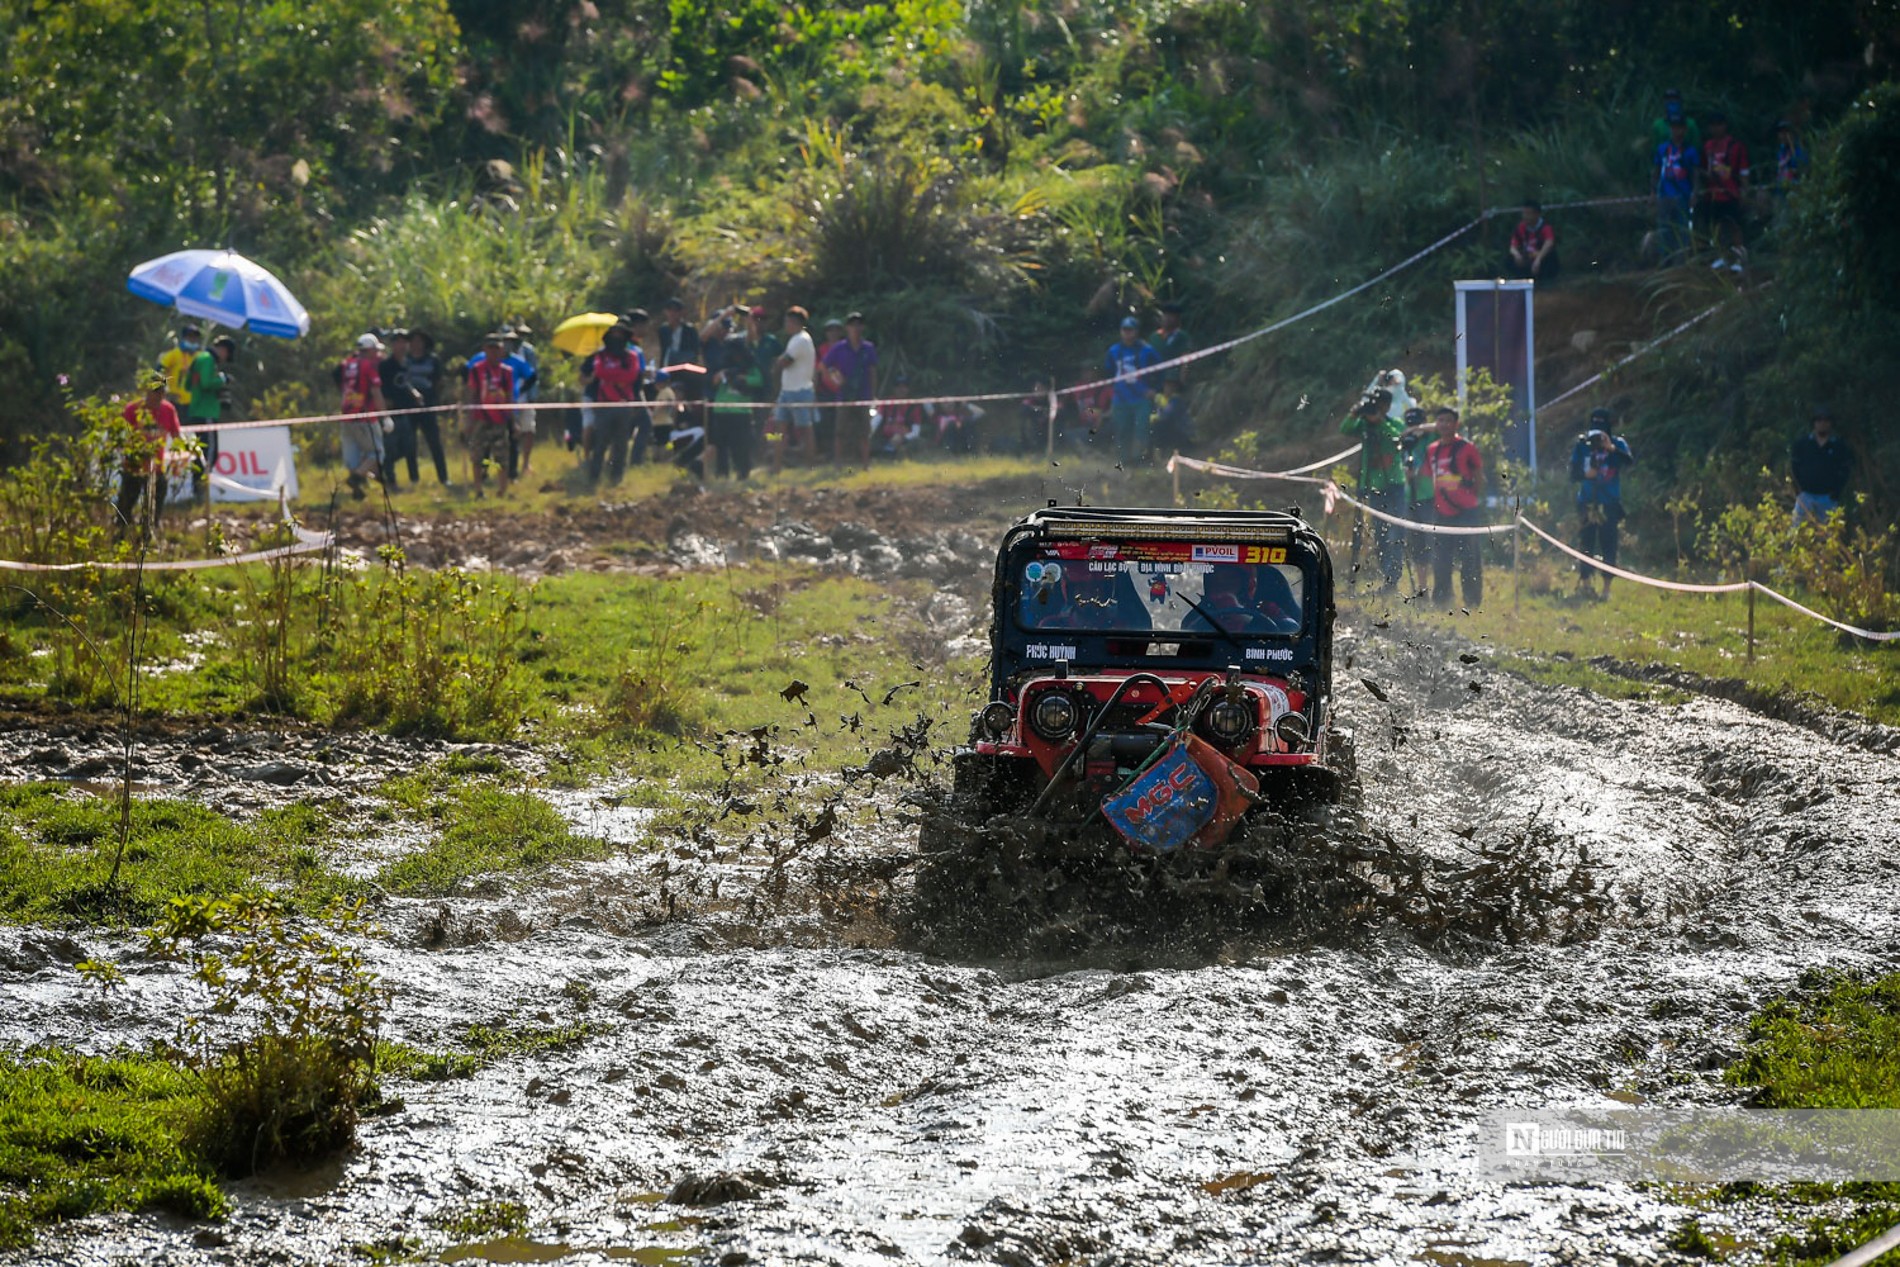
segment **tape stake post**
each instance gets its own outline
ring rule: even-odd
[[[1751,583],[1746,592],[1747,618],[1747,661],[1751,663],[1755,661],[1756,647],[1756,617],[1755,586]]]

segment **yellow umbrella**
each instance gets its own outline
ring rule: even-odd
[[[587,356],[599,350],[603,343],[605,332],[621,320],[616,314],[595,312],[582,314],[563,321],[553,331],[551,339],[553,347],[576,356]]]

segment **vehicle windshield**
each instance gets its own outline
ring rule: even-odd
[[[1303,624],[1305,578],[1301,568],[1285,563],[1286,551],[1278,548],[1157,543],[1146,549],[1136,542],[1113,546],[1044,545],[1018,567],[1018,622],[1026,630],[1086,630],[1104,633],[1223,634],[1236,638],[1297,636]],[[1111,552],[1118,557],[1086,557]]]

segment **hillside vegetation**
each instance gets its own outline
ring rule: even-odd
[[[11,445],[61,425],[59,375],[80,393],[120,389],[161,344],[168,315],[123,293],[130,265],[176,247],[227,242],[277,268],[312,308],[314,333],[297,345],[247,340],[244,386],[259,411],[328,400],[320,368],[366,325],[426,324],[453,350],[506,316],[549,326],[580,308],[753,300],[865,311],[887,356],[925,390],[1015,388],[1044,373],[1071,382],[1096,361],[1118,316],[1178,299],[1201,343],[1247,330],[1370,276],[1488,207],[1644,192],[1648,130],[1664,86],[1680,86],[1694,111],[1722,106],[1768,168],[1776,116],[1800,121],[1817,156],[1816,177],[1760,252],[1749,291],[1688,339],[1628,372],[1613,390],[1643,448],[1646,500],[1752,501],[1817,394],[1841,411],[1883,513],[1893,505],[1900,450],[1879,423],[1897,332],[1890,281],[1900,273],[1894,71],[1900,24],[1889,2],[1737,0],[1630,5],[1578,0],[1344,0],[968,0],[777,4],[766,0],[304,0],[2,2],[0,44],[9,85],[0,118],[0,442]],[[1249,428],[1268,452],[1328,425],[1376,364],[1447,361],[1451,276],[1494,273],[1506,226],[1499,220],[1389,285],[1208,365],[1199,377],[1204,438]],[[1654,327],[1736,290],[1703,268],[1638,272],[1641,209],[1562,216],[1569,280]]]

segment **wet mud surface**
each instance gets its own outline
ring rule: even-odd
[[[1346,620],[1340,694],[1357,736],[1362,795],[1308,834],[1313,847],[1413,859],[1439,906],[1357,901],[1349,913],[1301,907],[1298,886],[1204,920],[1125,920],[1038,951],[935,936],[915,923],[916,797],[901,776],[850,793],[878,812],[849,814],[823,845],[772,853],[676,839],[531,883],[385,907],[372,958],[395,990],[390,1037],[440,1047],[469,1022],[589,1026],[583,1040],[533,1057],[504,1058],[464,1081],[390,1084],[406,1107],[365,1123],[359,1147],[323,1172],[237,1183],[233,1219],[205,1227],[120,1215],[46,1233],[31,1260],[82,1263],[337,1263],[379,1252],[447,1261],[782,1263],[1672,1262],[1663,1241],[1690,1211],[1660,1189],[1498,1185],[1477,1179],[1475,1125],[1481,1111],[1513,1102],[1734,1103],[1718,1072],[1736,1052],[1747,1011],[1812,967],[1891,968],[1900,960],[1900,765],[1891,754],[1706,696],[1671,707],[1529,683],[1459,659],[1471,649]],[[0,929],[0,1043],[104,1047],[167,1035],[183,988],[173,968],[130,960],[128,988],[106,1005],[78,985],[72,962],[129,948],[94,934]],[[525,1206],[526,1232],[455,1238],[440,1225],[488,1200]],[[603,833],[642,837],[639,813],[581,794],[562,807]],[[1542,921],[1524,907],[1573,895],[1586,867],[1589,908]],[[981,931],[986,899],[972,888],[966,926]],[[271,758],[329,767],[300,749]],[[179,766],[160,743],[155,775]]]

